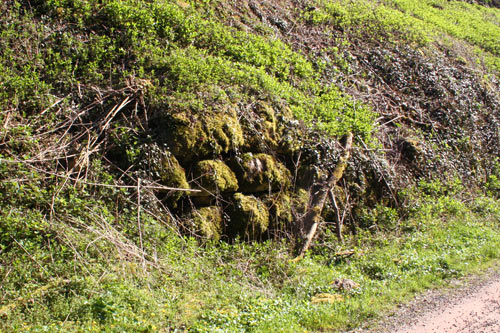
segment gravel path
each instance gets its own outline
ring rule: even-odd
[[[352,332],[363,333],[379,333],[383,332],[402,333],[500,333],[500,268],[497,266],[487,271],[484,275],[453,281],[450,288],[446,290],[433,290],[415,298],[412,302],[403,306],[393,314],[385,318],[382,322],[376,323],[375,328],[367,329],[360,329]]]

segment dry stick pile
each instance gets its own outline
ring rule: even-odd
[[[86,87],[95,93],[95,98],[88,104],[74,110],[63,102],[65,98],[60,98],[37,116],[24,119],[12,119],[9,112],[2,125],[5,134],[0,140],[0,148],[7,147],[16,127],[23,125],[33,128],[34,132],[31,138],[18,138],[25,141],[29,150],[28,159],[6,153],[0,159],[0,164],[19,166],[31,170],[36,174],[43,175],[41,179],[56,183],[51,204],[51,221],[60,221],[59,217],[54,208],[55,198],[65,187],[83,185],[92,187],[136,190],[137,201],[127,200],[128,202],[137,206],[137,214],[140,243],[140,249],[116,230],[109,232],[110,225],[102,221],[94,228],[86,224],[78,224],[76,219],[66,216],[83,230],[88,230],[99,237],[93,241],[104,238],[110,241],[121,252],[125,252],[127,256],[142,260],[142,264],[155,264],[155,260],[144,251],[142,240],[141,210],[155,217],[156,213],[140,205],[146,191],[150,198],[152,191],[178,192],[202,192],[198,190],[164,186],[153,181],[129,174],[127,169],[117,182],[107,183],[97,180],[89,179],[88,170],[91,156],[103,152],[112,123],[129,104],[135,101],[137,114],[137,105],[142,103],[143,87],[131,79],[127,86],[120,90],[111,89],[103,90],[97,87]],[[56,126],[50,127],[42,117],[51,109],[59,120]],[[4,182],[29,183],[31,178],[16,175],[2,180]],[[25,251],[31,259],[43,269],[34,258],[14,237],[13,241]],[[122,176],[126,176],[130,179],[128,184],[121,181]],[[169,217],[173,217],[165,206],[161,206]],[[78,258],[82,258],[77,249],[71,246]],[[70,242],[65,235],[61,235],[61,239],[66,239]],[[95,216],[95,220],[99,222],[99,216]],[[7,309],[1,309],[0,314]],[[151,260],[145,259],[150,256]]]

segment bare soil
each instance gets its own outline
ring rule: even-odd
[[[373,328],[363,328],[352,332],[363,333],[378,333],[382,332],[405,333],[500,333],[500,269],[498,263],[484,274],[452,281],[446,290],[432,290],[422,295],[418,296],[408,304],[402,306],[379,323],[366,323]]]

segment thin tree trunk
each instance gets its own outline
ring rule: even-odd
[[[340,213],[339,208],[337,204],[333,190],[330,190],[328,193],[331,201],[334,206],[335,210],[336,220],[336,233],[339,240],[341,241],[343,240],[342,233],[343,222],[343,218],[340,217]]]
[[[340,158],[339,162],[333,172],[327,180],[313,185],[311,189],[311,198],[308,209],[299,222],[305,232],[304,242],[299,255],[298,258],[302,258],[309,248],[313,240],[319,224],[321,214],[323,210],[328,194],[340,179],[347,165],[348,160],[350,156],[350,151],[352,146],[353,134],[349,132],[344,147],[344,151]]]

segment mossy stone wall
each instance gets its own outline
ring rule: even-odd
[[[208,207],[203,207],[192,212],[190,217],[193,224],[194,228],[193,232],[204,238],[214,240],[219,240],[221,236],[223,228],[223,222],[222,213],[220,208],[216,206],[212,206]]]
[[[259,199],[252,195],[247,196],[241,193],[236,193],[233,197],[233,206],[230,213],[231,219],[231,223],[229,227],[229,231],[232,236],[238,235],[246,239],[257,239],[268,229],[269,223],[269,214],[268,207]]]
[[[217,160],[203,160],[196,164],[193,172],[194,182],[198,184],[203,191],[200,195],[206,195],[229,192],[234,192],[238,190],[238,181],[234,173],[223,161]]]

